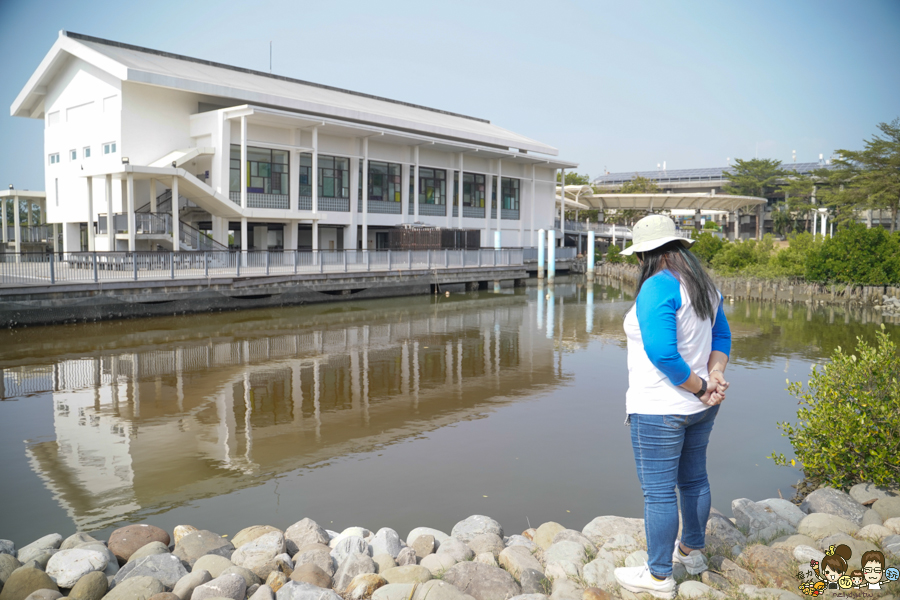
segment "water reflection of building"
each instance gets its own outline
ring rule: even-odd
[[[33,368],[50,373],[56,440],[28,445],[30,463],[80,529],[100,528],[140,511],[153,511],[259,484],[280,473],[320,465],[341,456],[372,450],[461,420],[479,418],[498,404],[508,403],[560,382],[554,341],[534,326],[538,306],[521,293],[445,303],[411,300],[402,309],[385,302],[384,308],[356,312],[320,310],[312,319],[262,318],[233,322],[233,315],[199,323],[200,332],[155,329],[124,343],[95,340],[93,353],[85,351],[92,341],[80,338],[81,358],[59,354],[41,359],[52,364]],[[37,392],[37,379],[28,379],[28,360],[0,355],[0,367],[23,374]],[[109,324],[102,335],[116,338],[115,327]],[[21,355],[36,351],[24,344]],[[13,379],[6,376],[8,397]]]

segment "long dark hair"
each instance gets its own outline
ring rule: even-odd
[[[714,284],[695,255],[683,246],[681,242],[676,240],[665,244],[655,249],[642,253],[636,253],[641,260],[641,271],[637,289],[638,294],[645,281],[662,270],[667,269],[673,273],[686,288],[695,313],[699,318],[713,320],[718,307],[718,293]]]

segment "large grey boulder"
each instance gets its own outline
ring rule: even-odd
[[[554,580],[552,584],[552,592],[550,596],[551,600],[582,600],[583,594],[583,589],[571,580],[563,578]]]
[[[625,534],[637,538],[644,537],[644,519],[628,518],[613,516],[601,516],[594,519],[583,528],[582,533],[597,546],[601,546],[610,538],[618,534]]]
[[[7,580],[14,570],[22,566],[22,565],[12,554],[0,554],[0,590]]]
[[[417,584],[409,583],[400,583],[390,584],[390,583],[381,587],[374,592],[372,596],[372,600],[408,600],[411,594],[413,594]]]
[[[258,538],[263,535],[274,532],[284,533],[279,529],[268,525],[255,525],[243,529],[233,536],[230,540],[237,550],[243,545]]]
[[[113,579],[114,588],[126,580],[136,577],[151,577],[161,582],[165,587],[167,591],[171,590],[187,572],[180,559],[173,555],[167,554],[152,555],[124,565]]]
[[[341,596],[331,590],[327,590],[308,583],[303,583],[294,581],[290,581],[279,589],[276,595],[276,600],[342,600]]]
[[[381,528],[373,537],[370,544],[373,555],[382,554],[389,554],[395,559],[403,547],[399,534],[395,530],[388,528]]]
[[[423,583],[428,580],[432,579],[432,574],[427,568],[420,565],[409,565],[405,566],[399,566],[385,571],[379,574],[390,584],[395,583]]]
[[[199,558],[208,554],[216,554],[230,559],[235,550],[233,545],[228,541],[217,534],[207,530],[198,530],[183,536],[176,545],[173,554],[192,567]]]
[[[431,554],[422,559],[419,564],[429,570],[433,576],[437,577],[443,574],[443,572],[451,567],[459,561],[450,554],[446,553],[444,554]]]
[[[616,580],[614,575],[615,565],[613,562],[602,558],[598,558],[583,566],[582,571],[582,576],[586,584],[591,587],[608,588],[616,584]]]
[[[401,550],[396,559],[397,566],[402,566],[417,565],[417,556],[415,552],[412,547],[407,546]]]
[[[513,546],[504,549],[499,555],[498,561],[500,565],[513,575],[516,579],[521,580],[521,575],[523,571],[530,569],[539,572],[543,575],[543,568],[540,563],[528,549],[522,546]]]
[[[128,558],[127,562],[133,562],[152,555],[165,554],[170,553],[168,546],[158,541],[154,541],[145,545],[136,551]]]
[[[39,569],[26,566],[23,566],[15,570],[4,583],[2,591],[0,591],[0,599],[5,600],[17,600],[25,598],[30,594],[38,590],[45,589],[58,591],[58,587],[54,581],[43,571]]]
[[[796,532],[796,528],[788,521],[780,516],[768,506],[745,498],[732,500],[732,510],[735,516],[735,523],[738,528],[747,532],[747,539],[751,541],[763,540],[767,541],[785,534],[789,535]]]
[[[445,572],[442,580],[455,586],[462,592],[472,596],[477,600],[505,600],[514,596],[521,594],[521,588],[512,575],[500,568],[490,566],[476,562],[466,562],[456,564]]]
[[[248,589],[254,585],[261,584],[263,581],[257,574],[250,570],[236,565],[232,565],[222,570],[219,576],[227,574],[235,574],[243,578],[246,584]]]
[[[549,548],[557,534],[565,530],[564,526],[556,522],[544,522],[535,530],[532,541],[538,546],[543,549]]]
[[[505,541],[505,547],[522,546],[530,551],[535,552],[540,548],[531,540],[519,534],[507,537]]]
[[[23,564],[36,557],[50,550],[58,549],[63,540],[62,536],[56,532],[42,537],[27,545],[19,549],[17,555],[17,559]]]
[[[335,559],[335,563],[339,566],[350,554],[363,554],[370,555],[370,549],[368,543],[362,538],[358,536],[346,536],[337,543],[331,551],[331,556]]]
[[[305,564],[311,564],[315,565],[332,577],[335,572],[337,566],[331,553],[331,549],[326,545],[317,543],[302,547],[292,558],[295,568]]]
[[[208,571],[195,567],[192,572],[184,576],[177,582],[172,591],[177,596],[182,600],[190,600],[191,596],[196,588],[212,580],[212,577]]]
[[[860,527],[854,522],[828,513],[820,512],[815,512],[806,516],[801,522],[798,528],[798,533],[805,535],[817,540],[841,532],[851,535],[855,535]]]
[[[73,549],[84,543],[96,542],[100,541],[85,532],[77,532],[64,540],[59,547],[59,550],[66,550]]]
[[[105,596],[108,591],[108,579],[104,573],[95,571],[83,576],[70,590],[68,596],[69,600],[99,600]]]
[[[474,600],[472,597],[462,592],[454,586],[446,582],[439,580],[431,580],[416,587],[412,600]]]
[[[880,499],[900,496],[897,492],[889,489],[877,486],[871,483],[860,483],[851,487],[848,493],[854,501],[860,504],[870,504]]]
[[[226,569],[235,565],[229,559],[222,556],[212,555],[206,555],[198,559],[193,566],[192,571],[200,571],[205,570],[214,578],[218,577]]]
[[[366,554],[355,553],[349,555],[339,566],[334,576],[334,588],[342,593],[357,575],[376,572],[376,566],[373,560]]]
[[[861,526],[863,517],[867,509],[856,501],[848,493],[832,488],[824,487],[816,490],[807,496],[800,505],[800,509],[807,513],[825,513],[837,516],[855,523],[857,526]]]
[[[796,528],[806,515],[798,506],[787,500],[779,498],[769,498],[756,503],[770,510]]]
[[[146,576],[139,576],[124,581],[120,584],[116,586],[103,597],[103,600],[148,600],[152,596],[166,591],[165,586],[158,580],[152,577]]]
[[[581,543],[572,541],[563,540],[553,544],[545,551],[543,556],[545,564],[561,561],[567,561],[581,566],[587,559],[584,547]]]
[[[83,549],[92,550],[103,553],[107,558],[107,566],[104,572],[106,575],[112,577],[118,572],[119,568],[118,558],[113,554],[103,542],[96,541],[94,542],[86,542],[81,544],[76,547],[78,549]]]
[[[476,535],[467,545],[477,555],[490,552],[496,559],[505,547],[502,537],[489,533]]]
[[[195,588],[191,596],[191,600],[201,600],[215,598],[219,599],[224,598],[228,598],[232,600],[244,600],[246,593],[246,584],[243,578],[236,574],[228,573],[220,576]]]
[[[457,523],[451,530],[451,536],[466,543],[478,535],[486,533],[492,533],[502,538],[503,536],[503,530],[499,523],[489,517],[481,515],[473,515]]]
[[[287,552],[292,555],[296,554],[300,548],[313,544],[321,544],[328,546],[330,538],[326,530],[320,526],[314,521],[308,518],[304,518],[290,526],[284,533],[285,543]]]
[[[596,545],[584,535],[576,530],[566,529],[559,532],[553,538],[551,545],[563,541],[575,542],[579,544],[584,548],[585,552],[589,552],[596,553],[597,549]]]
[[[422,535],[430,535],[434,537],[436,549],[440,544],[451,536],[439,530],[427,527],[417,527],[410,531],[406,539],[407,545],[411,545],[416,538]]]
[[[275,567],[272,563],[277,556],[285,552],[285,542],[283,534],[277,530],[260,536],[253,540],[245,543],[232,554],[231,562],[238,566],[246,568],[254,572],[261,578],[265,579]]]
[[[531,568],[522,570],[519,574],[518,579],[523,594],[545,594],[550,583],[545,577],[543,572]]]
[[[46,570],[47,574],[62,588],[71,588],[83,576],[94,571],[102,571],[106,568],[108,560],[105,554],[92,550],[78,549],[60,550],[49,559]]]
[[[0,554],[6,554],[11,555],[15,557],[17,552],[15,545],[13,541],[4,539],[0,539]]]
[[[473,559],[475,554],[473,550],[465,543],[458,539],[452,537],[442,542],[435,555],[448,555],[454,558],[458,562],[468,561]]]

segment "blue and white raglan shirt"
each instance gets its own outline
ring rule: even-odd
[[[730,356],[731,334],[724,312],[722,295],[718,293],[718,306],[714,321],[699,318],[693,308],[687,290],[670,270],[663,270],[646,280],[641,289],[634,306],[625,316],[624,325],[627,341],[627,359],[629,374],[629,386],[626,396],[626,414],[657,414],[687,415],[700,412],[708,408],[691,393],[678,386],[688,379],[692,371],[708,381],[708,359],[713,349]]]

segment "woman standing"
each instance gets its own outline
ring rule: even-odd
[[[706,466],[706,450],[713,423],[728,386],[723,375],[730,355],[731,335],[723,310],[723,299],[697,259],[688,249],[693,241],[676,236],[674,221],[662,215],[650,215],[637,222],[633,228],[634,244],[622,254],[636,254],[641,265],[636,302],[625,318],[629,379],[626,406],[638,476],[644,496],[644,514],[649,560],[643,567],[616,568],[615,577],[622,587],[636,593],[647,592],[658,598],[674,598],[673,562],[681,562],[690,574],[698,574],[707,569],[701,550],[705,547],[705,529],[711,505]],[[681,496],[682,539],[677,541],[679,523],[676,484]]]

